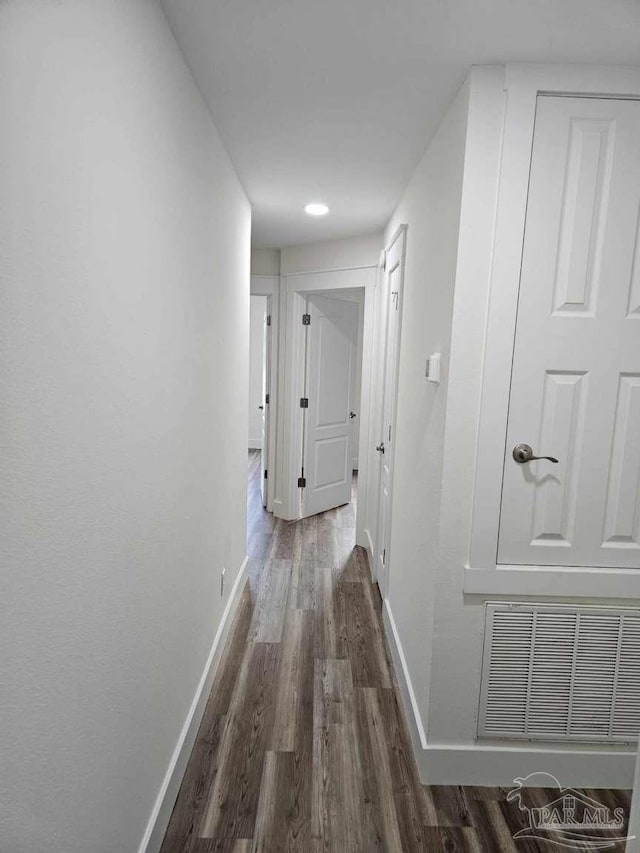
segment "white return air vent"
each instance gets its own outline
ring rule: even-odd
[[[576,606],[489,603],[486,608],[485,639],[478,730],[478,737],[593,742],[636,742],[640,733],[640,611],[635,609]]]

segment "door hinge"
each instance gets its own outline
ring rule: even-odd
[[[271,315],[267,315],[266,318],[266,324],[267,326],[271,326]]]
[[[391,425],[389,425],[388,438],[389,442],[391,442]]]
[[[266,468],[264,471],[264,479],[268,479],[268,471]]]
[[[311,315],[307,313],[306,313],[302,315],[302,324],[306,326],[309,326],[311,322]]]
[[[304,397],[300,398],[300,408],[304,409],[308,408],[309,402],[308,398]]]
[[[265,404],[267,404],[267,406],[270,402],[270,395],[268,392],[265,396]]]
[[[386,547],[383,551],[382,560],[383,564],[385,564],[386,560]]]
[[[305,488],[306,486],[306,479],[304,476],[304,468],[302,468],[301,471],[301,475],[298,479],[298,488]]]

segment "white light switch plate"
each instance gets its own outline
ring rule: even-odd
[[[425,374],[427,381],[437,384],[440,382],[441,364],[441,353],[433,353],[427,360]]]

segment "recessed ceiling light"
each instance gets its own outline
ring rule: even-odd
[[[326,215],[329,211],[329,207],[325,204],[320,202],[310,203],[305,205],[304,209],[307,214],[313,216],[322,216]]]

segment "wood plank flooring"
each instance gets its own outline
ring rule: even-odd
[[[506,789],[420,786],[415,768],[382,631],[378,587],[371,583],[366,553],[355,545],[355,492],[352,504],[293,524],[274,519],[260,506],[260,453],[250,451],[248,502],[249,576],[160,853],[355,853],[431,851],[435,853],[540,853],[552,849],[544,842],[514,841],[512,835],[527,823],[517,805],[506,801]],[[624,792],[586,792],[627,811],[630,797]]]

